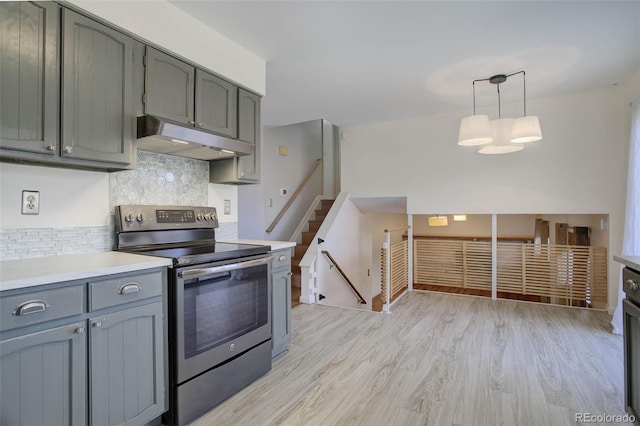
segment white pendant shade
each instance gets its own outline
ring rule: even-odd
[[[486,144],[492,142],[491,128],[488,115],[473,115],[465,117],[461,121],[459,131],[458,145],[465,146],[474,146]]]
[[[503,118],[499,119],[493,120],[490,123],[493,139],[492,143],[481,148],[478,152],[481,154],[503,154],[517,152],[523,150],[524,146],[521,144],[515,144],[511,143],[511,133],[514,121],[512,118]]]
[[[538,141],[542,139],[541,127],[537,116],[526,116],[515,119],[512,127],[510,140],[515,143],[522,143]]]

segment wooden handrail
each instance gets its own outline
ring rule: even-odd
[[[390,233],[396,231],[405,231],[411,228],[410,226],[398,226],[400,227],[389,228],[384,230],[385,233]]]
[[[358,291],[342,269],[328,251],[324,250],[322,252],[336,268],[339,273],[343,278],[357,297],[360,304],[366,304],[366,302],[362,295]]]
[[[321,159],[317,159],[310,170],[305,177],[291,197],[271,224],[266,230],[267,234],[271,233],[293,203],[300,193],[304,187],[308,182],[315,171],[318,168],[322,161]]]

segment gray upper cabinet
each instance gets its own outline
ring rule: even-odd
[[[194,67],[155,49],[147,47],[145,84],[145,113],[166,118],[182,123],[192,125],[194,124],[194,105],[195,71]]]
[[[261,123],[260,97],[240,88],[239,91],[239,139],[244,141],[253,143],[255,146],[253,155],[243,156],[239,158],[239,179],[258,181],[260,180],[260,145]]]
[[[8,149],[54,155],[58,146],[59,112],[59,57],[58,52],[59,6],[52,2],[14,2],[0,2],[0,147]]]
[[[85,425],[87,416],[86,409],[86,337],[84,321],[21,336],[0,342],[0,423],[4,425],[28,425],[32,426],[61,425]]]
[[[222,79],[148,46],[147,48],[145,94],[145,113],[158,116],[233,138],[237,138],[237,87]]]
[[[261,102],[260,97],[243,89],[238,88],[238,139],[248,142],[253,143],[255,146],[253,154],[249,155],[226,159],[219,160],[211,162],[210,171],[210,182],[214,183],[229,184],[247,184],[258,183],[260,180],[260,158],[261,116]]]
[[[73,158],[127,164],[132,162],[132,147],[136,126],[132,97],[134,73],[132,69],[134,40],[119,32],[65,8],[63,11],[62,122],[61,156]]]
[[[90,319],[90,344],[91,362],[90,366],[91,400],[91,425],[134,425],[143,424],[161,415],[165,410],[164,363],[162,324],[162,302],[157,302]]]
[[[237,114],[238,88],[232,84],[207,72],[197,69],[196,72],[196,88],[195,97],[196,105],[195,109],[196,117],[195,121],[197,126],[232,138],[236,138],[238,133],[237,126]]]

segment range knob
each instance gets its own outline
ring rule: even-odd
[[[130,213],[126,215],[125,216],[124,218],[125,222],[129,223],[133,222],[134,218],[134,215],[131,213]]]
[[[142,223],[144,220],[143,214],[141,213],[139,213],[136,217],[137,222]]]
[[[639,285],[637,281],[632,279],[627,279],[626,282],[627,286],[633,291],[637,291],[639,289]]]
[[[206,213],[204,216],[204,219],[207,221],[212,220],[212,217],[210,213]]]
[[[203,215],[202,213],[198,213],[196,216],[196,220],[201,221],[203,220]]]

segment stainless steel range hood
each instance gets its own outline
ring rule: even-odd
[[[252,154],[254,149],[253,144],[217,135],[204,130],[192,127],[170,120],[150,115],[145,115],[137,118],[137,148],[141,150],[203,160],[213,160]]]

